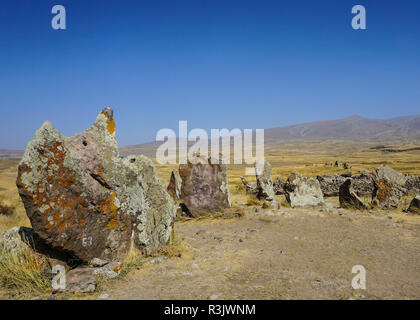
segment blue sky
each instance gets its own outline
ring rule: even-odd
[[[188,120],[188,128],[267,128],[318,120],[341,118],[354,114],[375,118],[386,118],[420,113],[420,1],[353,0],[313,1],[180,0],[126,1],[61,0],[51,1],[3,0],[0,4],[0,104],[1,108],[0,149],[23,149],[35,130],[48,119],[65,135],[72,135],[88,127],[102,108],[109,105],[114,108],[117,125],[117,138],[120,145],[135,144],[154,140],[158,130],[163,128],[177,129],[179,120]],[[351,7],[356,4],[365,5],[367,15],[367,30],[351,29]],[[67,30],[51,29],[51,8],[56,4],[64,5],[67,12]]]

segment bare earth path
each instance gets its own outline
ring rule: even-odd
[[[283,208],[277,211],[248,209],[247,218],[226,220],[220,219],[216,220],[208,219],[176,223],[176,232],[182,235],[183,241],[188,247],[181,258],[162,259],[156,258],[150,260],[139,269],[133,271],[121,281],[115,282],[107,291],[113,299],[322,299],[420,299],[420,217],[382,211],[371,213],[361,213],[334,209],[330,212],[323,212],[318,209],[297,209]],[[353,265],[363,265],[366,270],[366,290],[353,290],[350,281],[356,275],[351,273]]]

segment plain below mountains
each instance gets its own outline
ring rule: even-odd
[[[353,115],[342,119],[319,121],[300,124],[267,129],[265,131],[265,146],[274,145],[279,142],[291,140],[310,141],[340,140],[355,141],[388,142],[392,141],[399,142],[420,141],[420,115],[399,117],[388,119],[375,119],[365,118],[357,115]],[[156,148],[163,142],[151,142],[137,145],[121,147],[120,150],[122,155],[133,154],[143,154],[150,157],[155,157]],[[10,150],[0,150],[0,160],[15,159],[19,159],[22,155],[24,151]]]

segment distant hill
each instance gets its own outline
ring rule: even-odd
[[[318,141],[333,140],[366,141],[379,142],[420,140],[420,115],[391,118],[392,119],[374,119],[364,118],[357,115],[353,115],[342,119],[319,121],[267,129],[265,129],[265,145],[268,146],[282,141],[293,140],[310,141],[314,140]],[[125,155],[130,154],[143,154],[150,157],[154,157],[157,148],[162,142],[152,142],[148,143],[120,148],[121,154]]]
[[[420,115],[404,117],[399,117],[385,120],[365,118],[355,115],[343,119],[320,121],[282,127],[267,129],[265,131],[265,140],[268,142],[272,140],[285,140],[294,139],[317,140],[341,140],[364,141],[395,141],[420,140]]]
[[[265,146],[274,145],[279,142],[290,140],[312,141],[339,140],[383,142],[398,141],[420,141],[420,115],[399,117],[388,119],[376,119],[364,118],[357,115],[353,115],[342,119],[319,121],[267,129],[265,129]],[[163,142],[151,142],[137,145],[120,147],[120,151],[122,155],[135,154],[143,154],[150,157],[154,157],[157,147]],[[9,150],[0,150],[0,159],[19,159],[22,155],[23,151]],[[189,145],[193,144],[192,141]]]

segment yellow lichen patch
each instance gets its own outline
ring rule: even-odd
[[[117,227],[118,225],[118,218],[117,220],[118,214],[118,209],[114,202],[116,195],[113,191],[108,197],[106,197],[104,201],[100,204],[99,205],[99,209],[103,212],[109,214],[110,219],[107,225],[107,229],[113,229]]]
[[[111,135],[115,133],[115,121],[113,119],[111,120],[106,112],[102,112],[102,114],[104,114],[107,119],[107,130]]]

